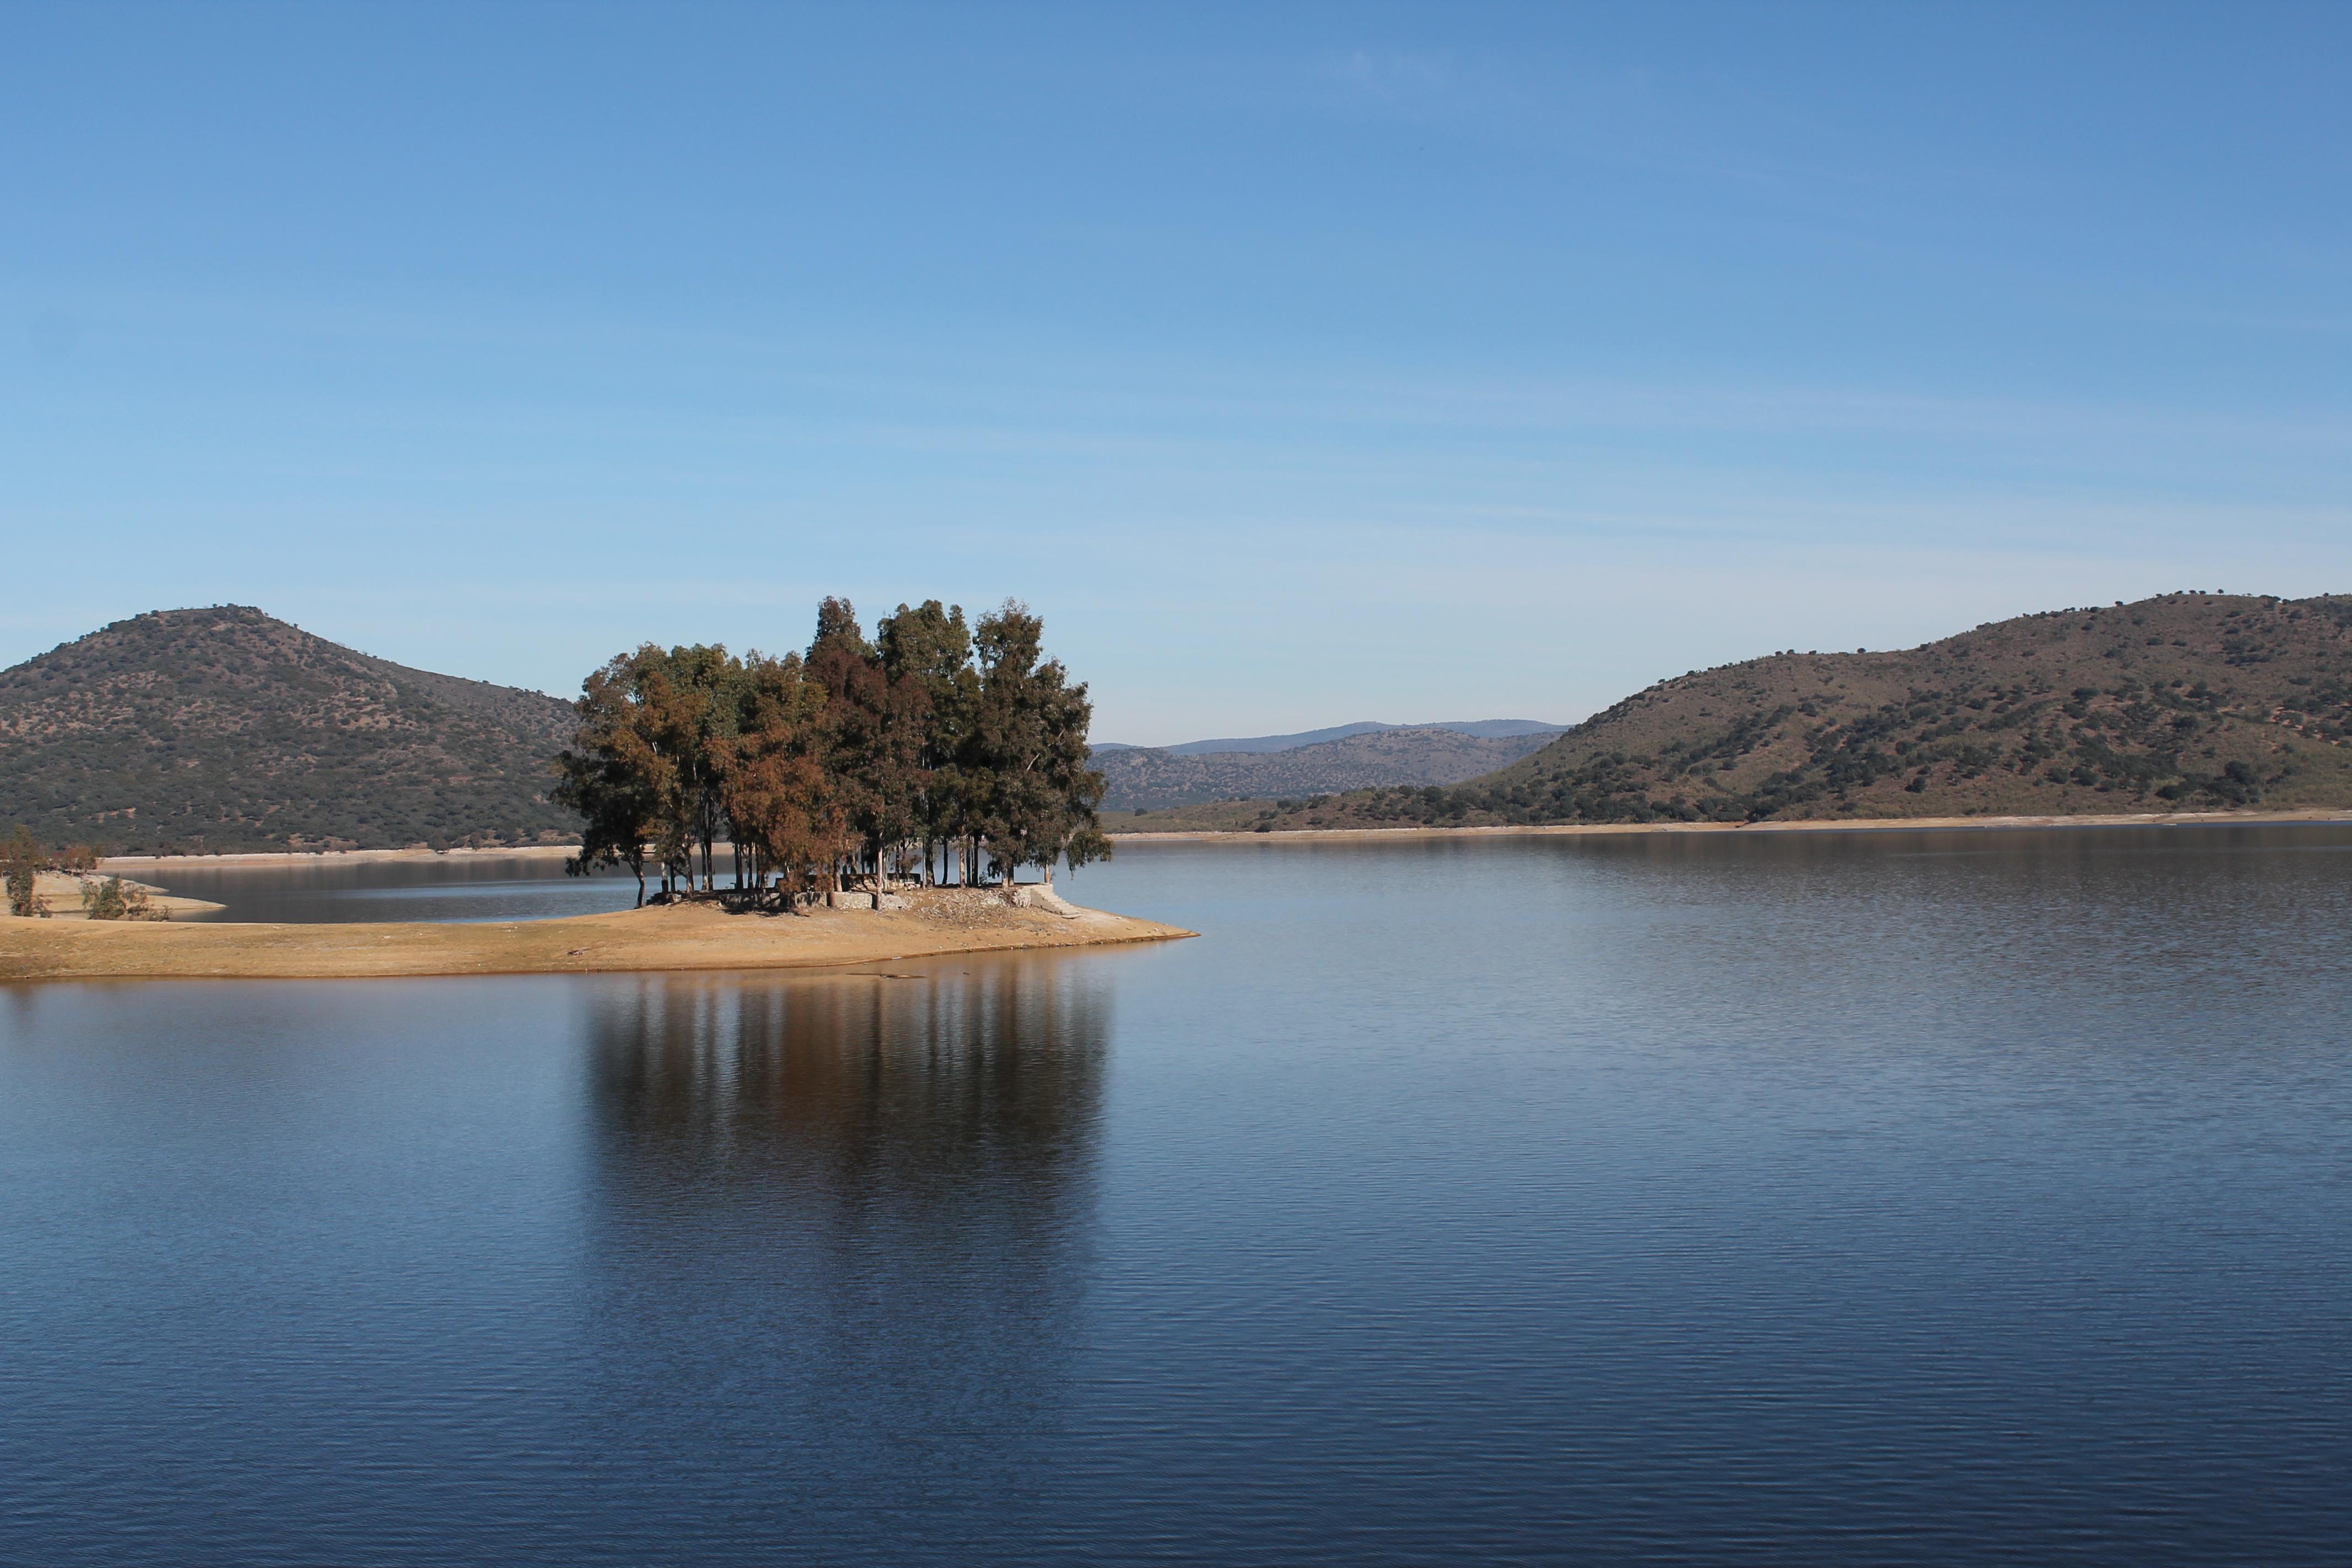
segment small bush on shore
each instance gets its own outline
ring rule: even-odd
[[[141,921],[167,919],[166,912],[156,908],[145,888],[126,884],[119,875],[85,883],[80,894],[86,918],[94,921]]]

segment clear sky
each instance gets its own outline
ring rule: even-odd
[[[1664,675],[1778,649],[1901,646],[2019,612],[2195,586],[2296,595],[2352,589],[2352,5],[1297,5],[883,7],[5,5],[0,17],[0,664],[146,608],[247,602],[362,649],[436,669],[566,692],[604,656],[647,638],[781,649],[805,643],[815,599],[1029,601],[1098,703],[1097,736],[1148,743],[1372,719],[1576,718]]]

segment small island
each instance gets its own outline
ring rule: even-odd
[[[568,746],[546,764],[549,799],[580,818],[582,839],[564,865],[575,876],[614,868],[633,874],[638,908],[594,915],[488,923],[274,923],[176,921],[163,890],[95,874],[99,858],[85,845],[53,858],[22,826],[5,848],[12,917],[0,923],[0,980],[149,977],[329,978],[667,970],[749,970],[862,964],[956,953],[1168,940],[1193,932],[1067,904],[1053,889],[1054,871],[1109,858],[1097,811],[1105,784],[1088,763],[1087,689],[1042,650],[1042,621],[1012,600],[968,628],[961,607],[902,606],[868,638],[846,600],[825,599],[808,653],[733,656],[721,646],[645,647],[614,658],[586,679]],[[93,888],[83,920],[51,919],[68,869]]]
[[[654,971],[732,971],[840,966],[973,952],[1153,942],[1193,935],[1178,927],[1076,907],[1034,883],[998,889],[919,889],[885,896],[842,894],[843,907],[746,910],[716,900],[671,902],[596,915],[481,924],[412,922],[313,924],[0,919],[0,980],[131,978],[280,979]]]

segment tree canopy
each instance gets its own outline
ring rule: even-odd
[[[644,647],[614,658],[583,682],[574,742],[562,754],[556,800],[583,817],[583,846],[572,870],[625,865],[637,876],[641,900],[649,870],[660,877],[664,891],[716,886],[715,847],[729,845],[736,886],[793,893],[840,888],[850,878],[984,880],[1035,865],[1049,882],[1056,862],[1076,867],[1110,854],[1097,816],[1105,780],[1089,767],[1087,689],[1043,650],[1043,621],[1013,600],[968,627],[961,608],[930,601],[881,619],[869,640],[846,599],[826,598],[806,653],[731,655],[721,646]]]

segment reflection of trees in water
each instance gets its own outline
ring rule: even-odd
[[[600,1120],[619,1182],[656,1203],[685,1187],[704,1195],[787,1180],[800,1203],[856,1225],[919,1221],[924,1215],[1002,1210],[1014,1215],[1055,1204],[1089,1161],[1108,1030],[1106,998],[1068,966],[1045,959],[968,963],[907,979],[858,974],[769,980],[646,977],[629,992],[600,997],[593,1024]]]
[[[1082,963],[1026,957],[970,960],[900,980],[865,975],[784,978],[648,977],[600,992],[592,1005],[590,1097],[595,1173],[589,1252],[604,1352],[601,1410],[633,1409],[635,1422],[678,1401],[702,1445],[718,1435],[786,1465],[798,1440],[968,1445],[975,1423],[1013,1440],[1055,1406],[1083,1279],[1108,1023],[1108,995]]]

